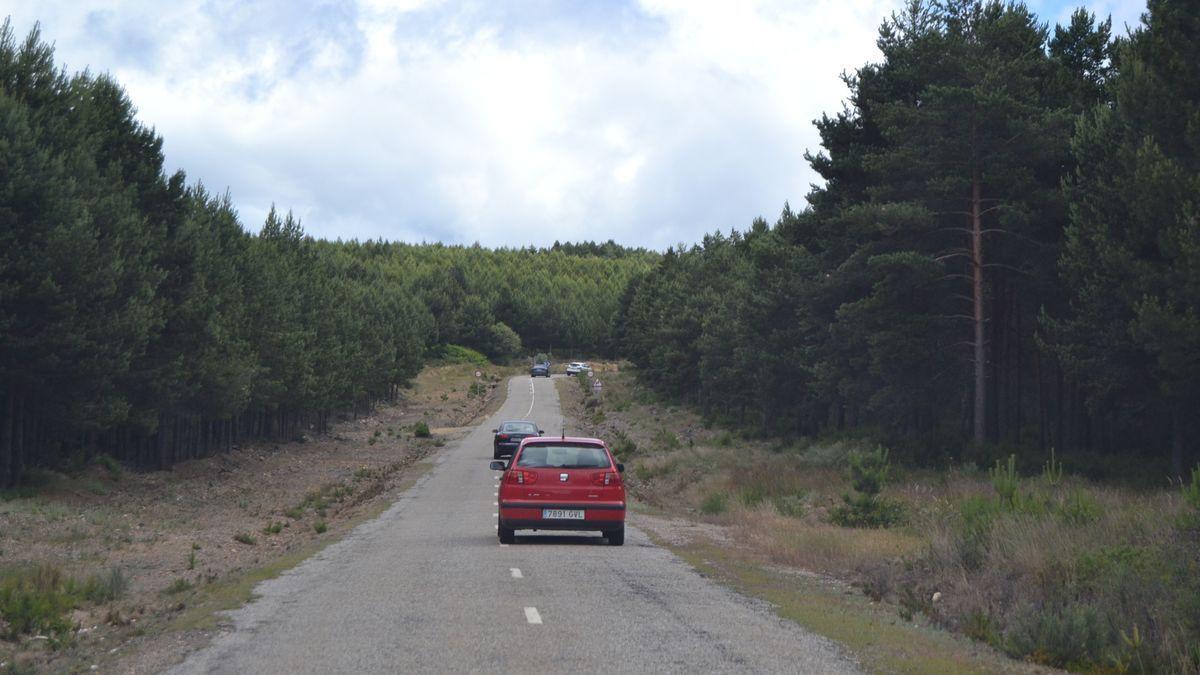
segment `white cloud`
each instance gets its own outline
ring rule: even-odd
[[[777,213],[786,199],[799,205],[815,178],[802,155],[820,144],[811,120],[839,109],[846,92],[838,74],[876,58],[876,28],[899,0],[788,2],[699,2],[692,0],[644,0],[640,3],[503,4],[368,0],[355,4],[320,3],[298,13],[293,3],[109,2],[87,11],[70,0],[23,2],[11,10],[19,33],[41,18],[45,37],[56,42],[60,61],[113,72],[127,88],[143,119],[164,135],[168,168],[181,167],[216,191],[228,186],[248,227],[257,228],[271,203],[295,210],[309,231],[320,236],[545,245],[555,240],[608,239],[660,248]]]

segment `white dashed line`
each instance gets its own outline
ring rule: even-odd
[[[541,625],[543,622],[538,610],[534,607],[526,607],[524,610],[527,622],[534,625]]]
[[[530,385],[531,401],[529,409],[524,417],[527,419],[531,414],[535,403],[536,397],[533,379],[531,377],[530,381]]]
[[[523,574],[519,568],[510,568],[510,572],[513,579],[523,579]]]

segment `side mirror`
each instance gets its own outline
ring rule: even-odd
[[[623,463],[619,463],[618,462],[617,467],[618,472],[623,473],[625,470],[625,466]]]
[[[540,430],[539,428],[538,432],[538,436],[543,436],[544,434],[544,430]]]
[[[507,468],[506,462],[498,460],[493,460],[489,465],[491,470],[496,471],[505,471]]]
[[[492,433],[497,433],[498,431],[498,429],[496,428],[491,429]]]

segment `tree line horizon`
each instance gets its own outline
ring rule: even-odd
[[[843,77],[850,91],[845,110],[816,121],[823,149],[806,157],[823,180],[798,213],[785,204],[781,217],[660,253],[602,241],[491,249],[482,246],[315,240],[290,213],[271,212],[256,234],[240,223],[229,199],[163,170],[162,139],[136,119],[130,98],[110,76],[60,70],[36,25],[21,42],[6,19],[0,34],[0,486],[15,485],[30,466],[76,466],[101,453],[140,467],[163,468],[253,439],[292,438],[396,395],[441,344],[464,344],[499,360],[550,347],[631,359],[641,379],[670,397],[699,407],[709,420],[759,433],[790,436],[865,435],[893,445],[907,461],[931,464],[985,459],[1001,449],[1147,460],[1178,475],[1197,458],[1192,411],[1200,408],[1200,227],[1196,216],[1200,192],[1200,21],[1179,1],[1150,0],[1142,27],[1115,39],[1110,24],[1081,9],[1053,31],[1021,3],[915,0],[882,23],[878,44],[884,57]]]

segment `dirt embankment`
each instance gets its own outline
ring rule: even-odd
[[[70,579],[115,578],[119,598],[104,602],[84,602],[67,617],[74,630],[67,634],[26,634],[12,640],[10,624],[0,618],[0,668],[64,670],[151,671],[167,666],[204,641],[218,622],[213,612],[244,602],[255,582],[290,567],[383,508],[419,474],[427,457],[461,434],[460,428],[499,405],[504,393],[502,372],[491,367],[477,379],[472,365],[452,365],[426,369],[398,403],[383,405],[367,417],[341,420],[327,435],[309,434],[299,442],[249,444],[231,453],[185,463],[168,472],[138,473],[97,465],[74,477],[48,473],[41,488],[0,501],[0,573],[11,576],[40,568]],[[420,437],[421,424],[432,430],[428,437]]]

